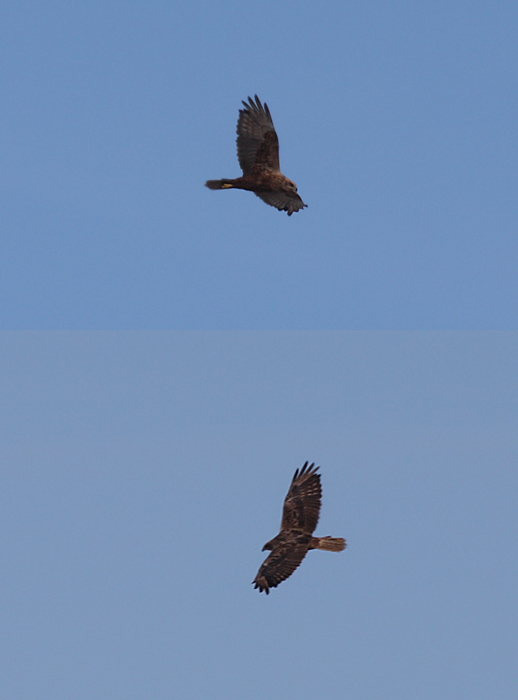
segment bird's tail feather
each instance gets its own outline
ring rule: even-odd
[[[316,548],[323,550],[338,552],[344,550],[346,547],[346,543],[345,539],[341,538],[336,538],[328,536],[326,537],[314,538],[319,541]]]
[[[233,187],[232,180],[220,179],[222,180],[210,180],[205,183],[205,186],[213,190],[217,190],[229,188]]]

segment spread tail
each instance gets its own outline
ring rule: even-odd
[[[216,190],[225,189],[233,187],[232,180],[227,180],[224,179],[220,180],[210,180],[205,183],[205,186],[212,190]]]
[[[346,543],[345,539],[341,538],[336,538],[328,536],[326,537],[312,538],[317,541],[311,543],[314,544],[315,548],[328,551],[338,552],[344,550],[346,547]]]

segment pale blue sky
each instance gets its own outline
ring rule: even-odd
[[[0,675],[3,696],[12,700],[248,699],[345,700],[483,700],[518,696],[516,564],[518,472],[518,333],[36,333],[0,334],[0,565],[2,569]],[[350,546],[343,554],[311,552],[298,571],[266,598],[250,585],[263,558],[262,545],[278,531],[282,502],[295,469],[307,459],[322,465],[323,507],[318,533],[346,537]]]
[[[0,258],[0,327],[18,329],[514,329],[517,323],[517,125],[518,5],[512,1],[399,0],[187,2],[129,0],[125,2],[6,0],[0,9],[2,129],[2,254]],[[289,218],[247,192],[208,192],[205,179],[239,176],[234,132],[241,100],[255,93],[269,103],[280,138],[282,168],[296,183],[309,208]]]

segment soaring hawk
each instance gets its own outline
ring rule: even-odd
[[[286,211],[289,215],[307,206],[298,194],[296,184],[283,175],[280,170],[279,153],[279,142],[267,103],[262,104],[256,94],[255,101],[249,97],[247,103],[243,101],[244,109],[240,109],[237,127],[237,143],[238,159],[244,176],[234,179],[210,180],[206,182],[207,188],[215,190],[234,188],[252,191],[265,202],[281,211]]]
[[[320,511],[322,491],[320,477],[313,462],[310,466],[307,461],[299,472],[297,468],[285,500],[280,533],[264,545],[263,550],[272,550],[260,568],[254,582],[256,588],[269,594],[269,590],[288,578],[298,567],[310,549],[319,549],[337,552],[345,549],[347,543],[343,538],[323,537],[314,537],[313,533],[317,525]]]

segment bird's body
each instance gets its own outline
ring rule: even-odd
[[[243,174],[241,178],[232,179],[210,180],[205,183],[207,187],[214,190],[235,188],[252,191],[266,203],[282,211],[286,211],[290,217],[293,212],[298,211],[306,206],[298,194],[296,184],[283,175],[280,170],[279,153],[279,142],[267,103],[263,105],[256,94],[255,100],[249,97],[248,103],[243,102],[245,109],[240,110],[237,128],[238,137],[237,142],[238,158]]]
[[[294,572],[310,549],[320,549],[330,551],[342,551],[347,546],[344,538],[324,537],[314,537],[313,533],[317,525],[320,511],[322,490],[318,468],[306,462],[300,471],[297,468],[284,503],[283,514],[280,533],[274,538],[264,545],[263,550],[268,550],[272,552],[263,563],[253,583],[260,592],[265,591],[268,595],[270,587],[275,587]]]

